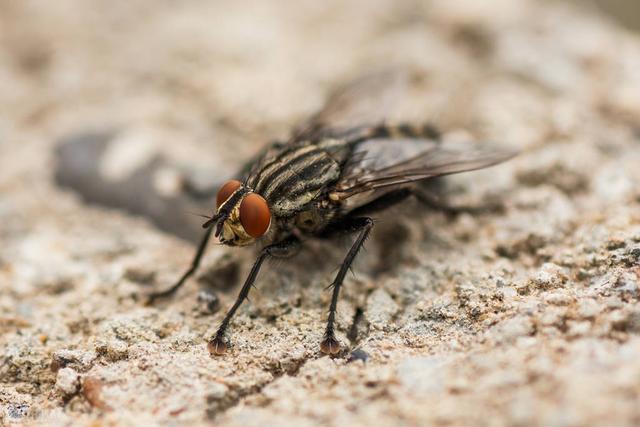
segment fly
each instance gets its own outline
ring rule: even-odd
[[[322,110],[294,132],[288,142],[271,144],[245,166],[237,176],[222,186],[217,193],[217,205],[214,214],[203,226],[206,230],[190,267],[170,289],[150,295],[152,300],[174,294],[197,269],[212,235],[223,244],[230,246],[247,246],[259,243],[263,246],[233,305],[228,311],[208,345],[211,355],[223,355],[229,347],[227,330],[235,313],[247,297],[264,261],[270,258],[290,258],[301,248],[301,237],[327,238],[341,234],[352,234],[355,238],[331,285],[332,294],[326,328],[320,347],[321,352],[332,355],[339,353],[341,346],[335,335],[336,308],[345,276],[374,226],[374,221],[369,215],[412,196],[424,200],[429,198],[417,184],[435,177],[485,168],[507,160],[516,155],[513,151],[467,141],[462,143],[446,140],[430,125],[415,126],[407,124],[393,125],[385,123],[383,110],[388,107],[391,100],[407,84],[406,73],[384,72],[361,79],[333,95]]]

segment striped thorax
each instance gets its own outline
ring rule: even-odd
[[[298,144],[273,155],[264,158],[255,172],[248,177],[247,184],[266,199],[270,206],[271,212],[278,218],[288,218],[304,210],[312,202],[319,197],[324,189],[329,185],[337,181],[340,175],[341,165],[345,158],[347,153],[341,153],[345,147],[345,142],[341,140],[329,139],[315,143]]]
[[[218,195],[218,209],[214,218],[218,222],[216,235],[223,244],[238,246],[250,245],[269,231],[275,231],[286,224],[293,224],[302,229],[314,229],[323,222],[321,217],[314,213],[316,203],[321,199],[328,187],[339,179],[342,165],[348,155],[348,146],[344,140],[327,139],[313,143],[301,143],[268,153],[261,157],[242,183],[238,181],[231,181],[222,187]],[[332,216],[326,216],[327,221]]]

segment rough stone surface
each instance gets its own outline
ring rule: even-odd
[[[127,1],[0,1],[0,424],[26,421],[62,425],[373,426],[396,425],[638,425],[640,418],[640,39],[605,18],[564,4],[521,0],[412,1],[164,2],[139,0]],[[452,202],[467,204],[501,200],[504,211],[449,218],[411,203],[379,218],[376,231],[346,282],[338,315],[339,338],[350,350],[333,359],[318,352],[330,295],[325,289],[345,247],[339,243],[312,245],[294,261],[268,265],[233,325],[233,347],[225,357],[210,358],[205,343],[231,302],[253,252],[212,246],[199,280],[192,280],[174,300],[149,308],[141,303],[140,293],[168,286],[190,262],[193,245],[154,228],[145,218],[94,206],[54,184],[55,151],[60,140],[91,131],[106,135],[119,131],[100,169],[117,187],[158,151],[172,162],[151,180],[163,196],[179,189],[176,171],[197,171],[204,182],[222,180],[266,141],[283,137],[291,127],[320,106],[330,88],[389,64],[410,67],[421,74],[397,116],[430,121],[449,131],[466,131],[482,140],[499,141],[523,151],[517,159],[492,169],[449,179]],[[200,285],[215,296],[198,298]]]

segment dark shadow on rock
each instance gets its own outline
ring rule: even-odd
[[[192,242],[198,242],[203,233],[201,226],[203,220],[193,213],[209,212],[212,204],[183,192],[176,196],[164,196],[158,193],[154,186],[154,175],[159,169],[169,166],[168,162],[158,155],[122,180],[115,183],[100,175],[100,162],[110,143],[117,135],[117,131],[109,130],[107,131],[77,133],[60,141],[56,154],[55,182],[61,187],[71,189],[78,193],[85,202],[106,207],[120,209],[132,214],[146,217],[160,229]],[[212,195],[208,200],[214,200]]]

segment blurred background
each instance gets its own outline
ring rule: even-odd
[[[627,27],[636,31],[640,31],[640,5],[637,1],[631,0],[571,0],[579,7],[586,7],[595,9],[606,13],[620,22]]]
[[[150,217],[163,229],[192,240],[197,238],[199,218],[183,212],[208,212],[206,203],[178,197],[176,192],[187,180],[205,194],[234,173],[265,141],[286,137],[290,128],[321,107],[329,90],[366,73],[392,65],[416,69],[424,76],[400,115],[404,120],[429,121],[444,129],[467,129],[479,137],[527,148],[541,136],[523,120],[521,132],[502,131],[494,118],[506,114],[513,99],[498,101],[500,92],[508,99],[508,81],[519,76],[536,79],[545,90],[571,92],[580,96],[599,96],[600,79],[624,80],[633,64],[627,64],[621,53],[621,70],[598,68],[604,57],[613,53],[599,35],[606,27],[588,28],[572,18],[575,9],[638,29],[639,15],[637,1],[519,1],[495,0],[481,7],[473,2],[373,1],[330,2],[321,6],[305,0],[289,7],[258,2],[151,2],[143,0],[124,2],[62,0],[54,3],[34,1],[0,1],[0,141],[15,150],[37,150],[32,156],[57,166],[56,181],[80,191],[85,199]],[[483,105],[491,90],[496,90],[495,100],[482,107],[487,117],[475,116],[473,103]],[[76,146],[53,157],[48,147],[76,141]],[[565,48],[589,66],[581,71],[568,62]],[[520,25],[529,27],[506,39],[497,36]],[[612,97],[631,98],[635,94],[622,86]],[[565,19],[564,33],[552,31],[557,19]],[[18,147],[23,139],[44,144]],[[17,161],[9,167],[34,169]],[[595,103],[617,103],[603,98]],[[548,44],[541,53],[536,44]]]

